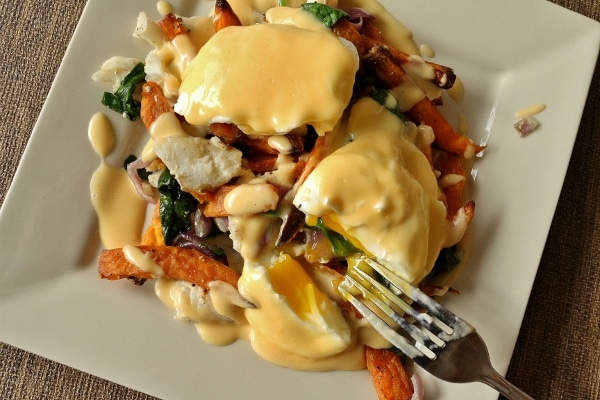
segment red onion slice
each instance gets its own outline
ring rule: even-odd
[[[218,254],[215,251],[215,246],[204,241],[201,238],[194,234],[189,232],[184,232],[176,236],[172,244],[174,246],[184,248],[193,249],[215,260],[220,262],[225,265],[228,265],[226,254]]]
[[[360,8],[352,8],[347,11],[349,16],[348,19],[357,29],[359,31],[363,30],[362,29],[364,19],[373,19],[376,17],[372,14],[371,14],[365,10]]]
[[[137,171],[147,167],[149,163],[145,163],[141,158],[132,162],[127,165],[127,171],[128,175],[134,186],[138,194],[145,200],[149,203],[155,204],[158,199],[158,194],[156,189],[146,181],[142,179],[139,175]]]
[[[424,398],[425,391],[424,389],[424,385],[421,378],[418,374],[414,373],[411,377],[411,381],[413,388],[413,394],[410,400],[423,400]]]

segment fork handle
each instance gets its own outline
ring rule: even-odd
[[[501,394],[507,398],[511,400],[534,400],[533,398],[518,388],[507,380],[505,378],[492,368],[490,368],[480,379],[481,382],[486,384],[493,388]]]

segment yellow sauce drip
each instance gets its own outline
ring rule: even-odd
[[[173,12],[173,8],[169,1],[161,0],[157,2],[157,9],[159,13],[163,16]]]
[[[435,51],[430,45],[426,44],[421,44],[419,47],[421,54],[425,57],[431,58],[435,57]]]
[[[225,196],[224,206],[229,215],[239,216],[240,215],[249,215],[256,214],[276,209],[279,200],[279,196],[275,187],[269,184],[263,183],[258,183],[254,184],[243,184],[236,187]]]
[[[90,187],[91,200],[99,219],[100,238],[105,248],[118,248],[128,245],[135,245],[139,243],[146,212],[147,204],[136,192],[125,170],[108,165],[105,159],[112,151],[115,141],[115,135],[111,123],[103,113],[97,113],[92,118],[89,125],[88,136],[94,150],[101,159],[100,165],[91,178]]]
[[[546,105],[544,104],[536,104],[522,109],[518,111],[515,115],[515,117],[520,119],[533,116],[542,112],[546,109]]]
[[[464,86],[461,79],[457,77],[454,84],[452,88],[450,88],[447,92],[450,97],[455,103],[460,104],[462,101],[464,97]]]
[[[131,263],[141,270],[149,273],[155,278],[161,277],[164,275],[164,271],[160,265],[159,265],[151,258],[150,254],[144,252],[136,246],[125,245],[122,250],[126,259]]]

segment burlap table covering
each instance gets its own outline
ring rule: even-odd
[[[518,341],[508,373],[508,378],[538,399],[600,399],[600,207],[600,69],[597,65],[566,179],[550,231]],[[83,0],[23,1],[0,0],[0,121],[0,205],[4,198],[37,118],[85,4]],[[147,399],[151,397],[4,344],[0,342],[0,399]],[[553,0],[557,4],[600,21],[600,5],[597,0]]]

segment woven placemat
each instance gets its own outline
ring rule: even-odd
[[[522,328],[508,373],[508,378],[538,399],[599,399],[600,395],[600,253],[600,115],[600,69],[597,65],[566,180],[549,234]],[[0,76],[2,80],[0,87],[0,205],[4,198],[66,48],[85,5],[84,1],[57,0],[48,2],[0,0]],[[0,399],[147,399],[151,397],[4,344],[0,343]],[[557,4],[600,21],[600,5],[598,1],[555,0]]]

